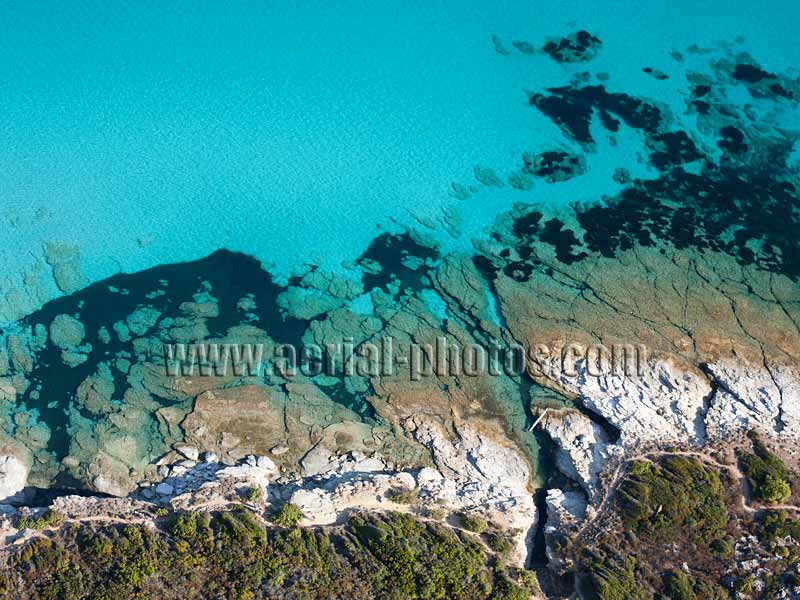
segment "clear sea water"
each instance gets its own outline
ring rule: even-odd
[[[522,152],[564,142],[561,132],[537,111],[525,109],[525,90],[566,83],[570,73],[544,55],[497,54],[491,41],[494,33],[510,48],[512,40],[527,40],[539,48],[545,38],[585,27],[603,39],[604,49],[591,68],[611,72],[613,86],[675,102],[668,91],[685,86],[669,51],[745,37],[744,47],[773,71],[793,66],[800,9],[792,2],[600,2],[476,1],[336,2],[78,2],[5,3],[0,9],[0,94],[4,114],[0,128],[0,295],[24,288],[22,273],[34,267],[45,273],[43,244],[53,240],[79,245],[85,273],[90,281],[163,263],[200,258],[221,247],[249,253],[283,273],[308,260],[333,268],[361,253],[380,229],[422,220],[434,225],[453,207],[462,214],[461,237],[435,232],[448,247],[465,247],[499,213],[518,201],[572,201],[614,191],[609,172],[633,150],[624,144],[596,153],[588,176],[548,189],[546,197],[524,197],[509,188],[485,190],[466,202],[450,194],[451,182],[472,183],[476,163],[507,174]],[[659,83],[640,71],[646,64],[675,76]],[[48,296],[59,293],[50,278],[45,278]]]

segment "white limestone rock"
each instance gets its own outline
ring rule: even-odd
[[[546,546],[546,552],[549,560],[550,567],[560,571],[570,567],[564,561],[562,554],[558,548],[560,541],[574,532],[586,518],[587,510],[587,501],[582,493],[557,489],[547,490],[546,502],[547,506],[547,520],[544,530]]]
[[[4,454],[0,456],[0,501],[10,498],[25,488],[29,471],[29,467],[24,460],[14,454]]]
[[[707,440],[703,421],[707,401],[712,391],[709,381],[699,370],[681,368],[669,361],[651,361],[642,367],[639,374],[615,374],[610,372],[593,375],[587,372],[586,361],[580,358],[575,365],[575,372],[568,375],[561,373],[557,376],[557,382],[564,389],[579,396],[584,405],[604,417],[621,431],[620,444],[625,447],[651,443],[686,443],[701,445]]]
[[[310,477],[316,475],[329,471],[336,466],[336,461],[329,450],[320,443],[315,446],[310,450],[306,454],[300,461],[304,476]]]
[[[440,476],[430,469],[422,469],[417,477],[420,498],[450,510],[479,512],[483,517],[506,529],[519,531],[512,559],[517,565],[524,565],[527,560],[535,528],[536,512],[533,496],[530,490],[530,469],[523,455],[516,449],[505,446],[467,426],[459,427],[459,440],[451,440],[437,423],[420,417],[412,417],[404,425],[420,442],[431,450]]]
[[[193,461],[198,461],[200,456],[199,451],[196,447],[188,445],[182,444],[178,444],[174,446],[175,451],[183,456],[187,459]]]
[[[596,500],[601,492],[599,488],[599,475],[613,450],[609,445],[609,438],[600,426],[578,411],[573,410],[555,411],[551,410],[542,421],[542,427],[560,448],[556,458],[559,471],[581,484],[591,500]]]
[[[770,434],[797,439],[800,435],[800,375],[788,366],[777,365],[753,366],[738,361],[726,360],[708,364],[708,370],[717,386],[706,419],[709,436],[718,439],[723,439],[732,433],[755,429]]]
[[[320,488],[313,488],[311,489],[301,489],[292,494],[290,502],[298,507],[303,512],[306,523],[321,524],[331,524],[336,522],[339,510],[330,492]]]

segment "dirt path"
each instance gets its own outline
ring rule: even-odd
[[[605,494],[601,501],[576,532],[574,539],[578,540],[585,533],[605,514],[608,506],[613,500],[620,485],[624,479],[625,469],[632,461],[640,460],[652,462],[664,456],[685,456],[694,458],[704,464],[729,472],[734,480],[739,482],[740,486],[739,502],[741,510],[745,513],[754,515],[773,510],[783,510],[800,514],[800,507],[794,505],[780,504],[776,505],[754,506],[750,504],[752,499],[751,490],[748,480],[737,464],[722,464],[707,454],[697,451],[661,451],[647,452],[629,457],[619,463],[612,474]]]
[[[758,513],[770,510],[782,510],[800,512],[800,507],[792,505],[780,504],[754,507],[750,504],[752,500],[751,488],[748,479],[740,469],[736,463],[732,464],[724,464],[717,461],[702,452],[692,451],[681,451],[667,452],[661,452],[649,453],[636,457],[631,458],[627,462],[634,460],[650,460],[664,456],[685,456],[692,457],[705,464],[710,465],[722,470],[726,470],[732,475],[735,480],[739,481],[741,487],[740,502],[743,511],[751,514]]]

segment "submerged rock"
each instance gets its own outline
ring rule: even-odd
[[[547,42],[543,47],[543,51],[549,55],[555,60],[562,63],[584,62],[593,59],[599,52],[602,46],[601,40],[584,29],[570,34],[558,40],[552,40]]]
[[[61,314],[55,317],[51,323],[49,328],[51,341],[54,345],[63,350],[70,350],[75,348],[80,345],[85,336],[85,330],[83,324],[71,315]]]
[[[86,279],[82,272],[80,262],[80,251],[78,247],[70,244],[53,242],[45,244],[45,259],[52,269],[53,277],[58,288],[64,293],[71,293],[79,289],[86,284]]]
[[[549,183],[565,181],[586,173],[586,162],[584,157],[564,150],[551,150],[535,154],[525,154],[523,158],[524,162],[523,173],[542,178]]]

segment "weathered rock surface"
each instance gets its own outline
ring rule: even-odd
[[[56,316],[50,325],[50,338],[52,343],[63,350],[74,348],[81,344],[85,335],[85,331],[82,323],[70,315],[62,314]]]
[[[0,455],[0,501],[8,499],[24,489],[26,485],[29,467],[23,459],[14,453]]]
[[[588,505],[584,496],[579,492],[552,489],[547,491],[546,501],[547,507],[547,522],[544,530],[546,545],[546,551],[551,568],[557,571],[562,571],[570,567],[569,563],[565,561],[563,555],[559,550],[560,545],[566,537],[575,532],[586,517]]]
[[[543,428],[560,448],[556,458],[559,470],[580,484],[592,501],[598,500],[602,492],[599,486],[599,476],[611,454],[620,454],[621,448],[611,445],[607,435],[600,426],[581,413],[573,410],[561,411],[550,410],[542,421]]]

